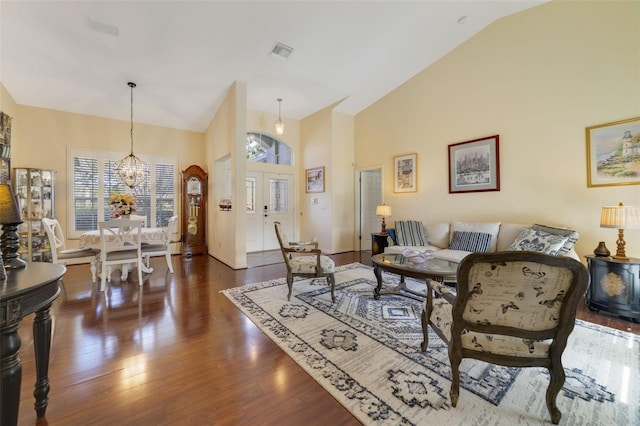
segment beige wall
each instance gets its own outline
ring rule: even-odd
[[[246,124],[247,120],[246,99],[246,83],[236,82],[231,86],[222,103],[212,120],[205,133],[206,156],[209,167],[209,204],[207,241],[210,254],[235,269],[246,267],[246,215],[242,200],[246,197],[245,179],[246,175]],[[233,205],[232,211],[222,211],[217,208],[218,199],[231,194]],[[230,173],[231,179],[229,188],[225,187],[226,173]]]
[[[390,222],[402,219],[418,219],[429,223],[456,220],[501,221],[566,225],[581,233],[576,249],[582,255],[591,253],[599,241],[605,240],[610,249],[615,247],[616,231],[599,228],[600,208],[605,205],[640,205],[640,185],[587,188],[585,127],[640,116],[640,2],[562,2],[554,1],[498,21],[355,117],[355,148],[356,168],[382,163],[384,167],[384,201],[394,208]],[[500,134],[501,191],[497,192],[448,194],[448,144]],[[412,152],[418,153],[418,193],[393,194],[392,157]],[[626,231],[627,254],[640,258],[640,231]]]
[[[354,201],[355,181],[354,130],[354,116],[332,112],[332,139],[333,145],[331,167],[332,195],[331,199],[332,209],[331,225],[333,243],[331,252],[334,253],[350,251],[354,250],[355,214]]]
[[[130,122],[26,106],[18,105],[13,119],[12,155],[11,168],[20,167],[43,168],[56,170],[56,197],[55,204],[56,216],[64,226],[67,219],[68,200],[67,153],[69,147],[94,149],[121,152],[124,157],[130,150]],[[179,170],[183,170],[191,164],[203,165],[204,141],[201,133],[140,124],[134,122],[134,152],[143,159],[145,155],[161,155],[177,158]],[[7,93],[2,86],[4,105]],[[69,246],[74,247],[78,241],[69,241]],[[181,186],[176,182],[178,190]]]
[[[18,106],[13,98],[9,93],[0,81],[0,111],[5,113],[14,118],[17,114]],[[15,136],[12,128],[12,141],[14,141]]]

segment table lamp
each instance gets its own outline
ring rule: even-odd
[[[391,207],[385,204],[381,204],[383,205],[378,205],[376,208],[376,216],[378,216],[382,217],[381,230],[381,234],[386,234],[386,229],[385,216],[391,216]]]
[[[618,238],[616,242],[617,246],[616,254],[612,258],[619,260],[629,260],[625,252],[625,247],[626,243],[624,239],[624,229],[640,229],[640,207],[632,206],[623,206],[623,203],[619,203],[619,206],[608,206],[602,207],[600,222],[600,227],[605,228],[618,228]]]
[[[4,265],[6,269],[16,269],[26,267],[26,262],[19,258],[18,252],[19,246],[19,237],[17,233],[17,228],[19,224],[23,222],[18,209],[17,202],[10,185],[6,184],[0,184],[0,222],[3,232],[0,238],[0,248]]]

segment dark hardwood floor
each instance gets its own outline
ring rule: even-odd
[[[105,293],[99,293],[91,282],[88,265],[69,266],[63,281],[63,292],[53,306],[54,331],[49,372],[51,388],[46,418],[37,420],[33,406],[33,386],[36,380],[31,327],[33,316],[24,319],[20,330],[23,373],[19,425],[209,425],[260,424],[355,425],[359,422],[238,310],[219,290],[285,276],[285,268],[283,263],[235,271],[207,255],[189,259],[173,256],[175,274],[169,274],[163,258],[152,258],[153,273],[144,276],[144,285],[140,287],[137,282],[120,282],[116,271],[113,282]],[[578,318],[635,333],[640,333],[640,326],[607,314],[590,312],[584,305],[579,308]],[[370,252],[351,252],[332,256],[338,264],[361,262],[370,265]]]

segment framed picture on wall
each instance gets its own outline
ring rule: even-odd
[[[486,191],[500,191],[499,146],[499,135],[486,137],[449,145],[449,193],[481,192]]]
[[[586,128],[587,154],[587,187],[630,185],[640,184],[640,117],[592,126]]]
[[[306,192],[309,193],[320,192],[324,192],[324,188],[325,170],[324,166],[319,167],[306,170]]]
[[[407,192],[417,192],[417,154],[413,153],[394,157],[394,192],[398,193]]]

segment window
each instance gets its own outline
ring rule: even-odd
[[[246,142],[246,155],[247,161],[253,162],[284,165],[291,165],[292,152],[290,147],[285,143],[266,134],[254,132],[248,132]]]
[[[74,165],[69,171],[69,179],[74,184],[68,185],[69,191],[68,197],[69,201],[68,232],[70,237],[79,237],[82,232],[98,229],[98,221],[110,220],[110,209],[108,201],[113,193],[124,193],[129,191],[113,172],[114,165],[124,154],[103,151],[85,150],[70,148],[68,164]],[[176,180],[177,160],[172,158],[144,157],[149,177],[140,187],[135,188],[135,193],[138,200],[138,214],[147,216],[147,226],[167,227],[169,218],[175,214],[176,207]]]

